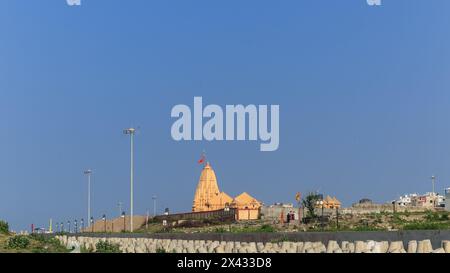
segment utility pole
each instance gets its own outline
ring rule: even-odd
[[[89,169],[83,172],[85,173],[83,174],[87,175],[88,179],[88,211],[88,218],[86,219],[90,219],[91,217],[91,180],[92,170]]]
[[[122,202],[118,202],[119,215],[120,217],[123,211],[122,208]]]
[[[152,196],[153,202],[153,217],[156,217],[156,204],[157,196],[155,195]]]
[[[136,128],[128,128],[123,131],[125,135],[130,135],[130,164],[130,232],[132,233],[134,229],[133,222],[133,211],[134,207],[133,205],[134,191],[133,187],[134,187],[134,141],[134,136],[136,132]]]
[[[436,207],[436,197],[435,188],[436,176],[432,175],[434,176],[431,176],[432,186],[432,194],[433,202],[433,206]]]

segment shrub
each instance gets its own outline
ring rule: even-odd
[[[96,245],[96,252],[99,253],[121,253],[120,248],[118,244],[114,244],[107,241],[99,241]]]
[[[267,232],[271,233],[276,231],[274,227],[270,225],[264,224],[266,225],[261,226],[260,231],[261,232]]]
[[[226,233],[229,231],[223,227],[219,227],[221,228],[216,228],[214,229],[214,233]]]
[[[167,251],[163,248],[158,248],[156,251],[156,253],[167,253]]]
[[[35,251],[33,252],[37,252],[41,253],[44,252],[48,252],[52,250],[54,251],[63,252],[67,249],[63,246],[59,240],[53,237],[47,236],[40,234],[34,233],[29,236],[29,238],[41,244],[43,246],[37,246]]]
[[[25,236],[23,235],[19,235],[17,236],[16,236],[9,238],[7,246],[12,249],[23,249],[27,248],[30,244],[30,240]]]
[[[414,222],[404,225],[403,229],[406,230],[432,230],[447,229],[449,228],[448,224],[443,223],[431,222],[432,223],[426,222]]]
[[[6,222],[2,220],[0,220],[0,234],[8,234],[9,232],[9,224]]]

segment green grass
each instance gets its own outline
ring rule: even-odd
[[[448,222],[421,222],[415,221],[404,225],[403,228],[403,230],[443,230],[450,229],[450,223]]]

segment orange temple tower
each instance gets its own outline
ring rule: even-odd
[[[201,173],[199,181],[196,189],[192,209],[193,212],[200,212],[220,210],[228,207],[237,209],[237,220],[246,220],[257,219],[259,216],[259,210],[262,204],[245,192],[234,199],[224,192],[221,192],[219,188],[216,175],[208,161],[205,165]]]

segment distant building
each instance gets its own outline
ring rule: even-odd
[[[369,205],[373,204],[373,201],[372,200],[367,198],[364,198],[360,200],[359,201],[358,203],[363,205],[364,204]]]
[[[418,193],[408,194],[399,197],[398,199],[394,201],[398,206],[405,207],[414,207],[431,208],[443,206],[445,201],[445,197],[436,193],[432,193],[428,192],[428,193],[422,195],[416,194]]]
[[[323,208],[328,209],[337,209],[341,208],[342,205],[340,201],[335,197],[331,197],[328,195],[325,199],[321,200],[323,201]],[[322,205],[318,205],[320,204],[316,205],[316,208],[322,208]]]
[[[282,222],[286,222],[288,213],[289,214],[294,214],[294,219],[299,219],[299,209],[295,208],[293,204],[276,203],[274,204],[269,206],[265,206],[261,207],[261,219],[268,220],[274,220]]]
[[[400,196],[398,200],[395,201],[398,206],[399,206],[405,207],[412,206],[412,200],[416,198],[417,198],[418,194],[414,193],[415,194],[406,194],[402,196]]]

